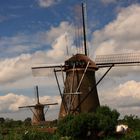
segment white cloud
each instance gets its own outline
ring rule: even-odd
[[[62,45],[64,45],[60,47],[65,47],[66,49],[66,45],[71,46],[73,42],[74,32],[74,27],[67,22],[63,21],[57,27],[53,27],[53,25],[49,30],[35,33],[30,35],[22,34],[18,34],[14,36],[10,37],[1,37],[0,40],[0,51],[2,52],[4,52],[0,54],[1,59],[3,57],[9,56],[7,57],[14,57],[20,55],[24,53],[32,53],[39,50],[46,50],[52,47],[53,49],[53,45],[55,45],[57,40],[58,43],[59,39],[57,39],[61,36],[67,36],[67,42],[66,39],[63,39]]]
[[[37,49],[37,50],[41,48],[41,44],[42,45],[38,39],[37,35],[36,34],[34,35],[29,35],[17,34],[17,35],[10,37],[1,37],[0,40],[0,51],[4,53],[2,53],[1,52],[0,57],[14,57],[19,55],[23,53],[28,53],[32,52],[32,51]]]
[[[65,34],[70,37],[70,38],[74,36],[74,31],[75,31],[73,26],[68,23],[69,22],[63,21],[63,23],[62,21],[58,27],[54,27],[52,26],[50,30],[45,33],[47,34],[42,34],[42,39],[44,35],[44,39],[51,44],[55,41],[53,40],[55,40],[62,35]]]
[[[13,111],[17,111],[19,106],[23,105],[30,104],[34,101],[32,100],[28,97],[22,95],[18,95],[11,93],[8,94],[4,96],[0,96],[0,112],[6,112]]]
[[[105,104],[113,108],[119,109],[117,110],[121,112],[119,113],[126,114],[133,114],[131,113],[135,114],[140,115],[139,111],[138,110],[140,106],[140,93],[139,95],[140,87],[140,82],[137,82],[133,80],[132,80],[121,84],[116,87],[111,87],[105,90],[99,91],[102,92],[98,95],[100,95],[100,98],[101,104]]]
[[[122,84],[117,88],[119,89],[116,89],[117,94],[118,92],[118,97],[132,97],[130,98],[136,100],[136,99],[140,100],[140,96],[139,92],[140,88],[140,82],[133,81],[129,81],[125,83],[122,85]],[[129,104],[128,101],[127,103]]]
[[[45,7],[43,8],[48,7],[49,7],[60,2],[62,0],[38,0],[39,6],[41,7]]]
[[[8,93],[7,95],[1,96],[0,97],[0,112],[3,113],[11,112],[15,111],[14,112],[19,110],[18,106],[19,107],[22,106],[35,105],[36,103],[35,98],[32,98],[27,96],[14,94],[15,93]],[[59,96],[44,96],[40,97],[40,102],[43,103],[55,103],[55,102],[60,104],[60,100],[61,101]],[[56,106],[50,106],[51,109],[58,107]]]
[[[128,7],[121,9],[121,10],[118,14],[117,18],[104,27],[103,29],[95,31],[93,34],[94,36],[93,35],[94,41],[93,39],[92,45],[95,50],[94,51],[96,55],[112,54],[123,53],[135,53],[140,52],[140,48],[139,50],[140,44],[140,27],[139,29],[140,21],[140,14],[139,16],[140,9],[140,5],[132,5]],[[139,74],[140,67],[138,66],[132,67],[121,67],[113,68],[110,73],[109,71],[109,76],[111,79],[115,77],[116,78],[120,77],[126,80],[130,80],[129,76],[132,79],[136,79],[139,80],[137,75]],[[101,73],[102,73],[101,69],[100,72]],[[93,51],[94,50],[90,51],[93,52]],[[116,81],[117,82],[118,78]]]
[[[28,54],[24,55],[22,55],[18,57],[9,59],[8,58],[0,61],[0,83],[3,84],[1,83],[12,82],[14,80],[18,80],[20,78],[24,78],[24,77],[29,75],[29,72],[32,70],[29,70],[31,66],[30,67],[29,63],[30,65],[29,60],[31,60],[31,56]]]
[[[140,22],[140,13],[139,15],[140,10],[140,6],[138,5],[132,5],[128,7],[121,10],[116,19],[104,27],[103,29],[95,31],[94,34],[94,41],[92,42],[94,47],[97,48],[96,51],[96,55],[102,54],[117,53],[123,52],[124,53],[131,52],[135,52],[139,51],[140,39],[140,32],[139,28]]]
[[[31,71],[31,67],[35,65],[50,64],[63,63],[66,56],[67,56],[66,51],[66,46],[68,46],[72,54],[75,49],[75,46],[73,46],[73,26],[69,25],[69,23],[67,22],[61,22],[59,26],[57,27],[51,27],[50,31],[44,32],[40,32],[32,36],[19,35],[9,38],[1,39],[0,44],[0,46],[5,46],[3,47],[1,48],[1,52],[4,47],[6,47],[7,49],[1,53],[5,56],[7,56],[6,54],[10,53],[15,54],[20,51],[20,55],[19,55],[15,57],[4,58],[0,60],[0,83],[3,84],[11,84],[28,78],[29,82],[30,80],[29,79],[32,75]],[[32,54],[26,53],[23,52],[29,52],[35,49],[39,49],[43,44],[50,44],[48,45],[52,47],[50,49],[43,51],[36,51]],[[28,41],[32,40],[34,44],[40,44],[40,46],[34,45],[29,46],[31,45],[26,46],[21,43],[24,42],[30,42]],[[8,49],[6,46],[10,46],[11,43],[14,47],[8,47]],[[47,72],[48,74],[48,71],[44,71]]]
[[[17,83],[18,85],[18,87],[25,85],[27,86],[29,84],[30,87],[32,82],[33,84],[32,73],[31,67],[35,65],[35,64],[37,65],[46,64],[49,60],[50,58],[50,63],[54,61],[53,56],[52,57],[48,57],[46,53],[47,52],[40,51],[33,54],[23,54],[17,57],[4,59],[0,61],[0,84],[6,87],[7,86],[11,86],[11,84],[14,85],[14,83]],[[45,71],[48,73],[49,73],[49,71]],[[19,85],[20,82],[21,85]]]

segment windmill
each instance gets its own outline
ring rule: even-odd
[[[55,65],[39,67],[32,67],[33,72],[36,72],[36,70],[43,69],[53,69],[56,80],[62,101],[60,108],[59,117],[60,119],[68,114],[77,114],[85,112],[91,112],[95,111],[98,106],[100,106],[97,90],[98,85],[103,79],[111,69],[112,67],[123,66],[132,66],[137,65],[140,61],[140,54],[119,54],[113,55],[115,54],[108,55],[104,55],[96,56],[95,62],[90,59],[87,55],[86,34],[85,27],[84,4],[82,4],[83,25],[84,41],[84,49],[85,53],[83,54],[76,54],[65,61],[63,65]],[[98,70],[102,68],[108,68],[107,70],[100,79],[96,83],[95,72]],[[62,92],[57,74],[59,71],[62,75],[64,85],[64,89]]]
[[[83,24],[84,42],[84,46],[85,54],[77,54],[65,61],[64,65],[56,65],[41,67],[32,67],[33,72],[33,74],[36,70],[45,68],[46,69],[53,69],[56,80],[58,87],[59,91],[62,101],[60,108],[59,118],[61,118],[67,115],[68,114],[77,114],[83,112],[90,112],[95,111],[95,110],[99,105],[99,100],[96,87],[95,72],[98,68],[94,62],[87,56],[87,48],[86,39],[85,20],[85,14],[84,16],[85,7],[83,3],[82,6]],[[64,86],[64,89],[63,94],[60,87],[59,80],[57,74],[57,72],[61,72],[62,74]],[[87,94],[90,92],[92,93],[87,97],[86,98]],[[94,86],[94,90],[93,88],[92,90],[93,84]],[[64,76],[64,72],[65,74],[65,79]]]
[[[51,103],[41,104],[39,100],[39,97],[38,86],[35,87],[36,91],[36,95],[37,103],[34,105],[22,106],[18,108],[28,108],[32,111],[33,115],[32,123],[33,125],[37,125],[41,124],[45,122],[45,114],[46,114],[48,110],[50,105],[56,105],[59,103]],[[44,113],[44,109],[46,106],[46,110]]]

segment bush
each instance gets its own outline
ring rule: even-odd
[[[116,125],[118,122],[119,113],[115,110],[111,110],[111,109],[105,106],[98,108],[96,112],[94,113],[85,113],[74,116],[70,115],[67,116],[62,120],[58,123],[58,133],[62,136],[70,136],[74,138],[79,138],[84,139],[89,135],[96,136],[99,132],[103,131],[103,132],[108,134],[112,132],[114,132]]]
[[[136,131],[132,131],[132,132],[125,135],[124,140],[140,140],[140,130]],[[123,139],[122,138],[122,140],[123,140]]]
[[[33,130],[29,130],[31,131],[26,131],[22,136],[22,140],[52,140],[52,134],[49,134],[45,132],[40,132]]]
[[[69,125],[68,128],[68,136],[73,136],[71,137],[78,138],[76,137],[80,138],[84,138],[87,137],[88,133],[90,134],[96,127],[97,122],[94,114],[87,113],[89,114],[81,114],[74,117],[72,121],[67,125]]]
[[[70,128],[69,129],[70,125],[68,124],[71,124],[72,119],[73,121],[74,116],[72,115],[68,115],[62,119],[58,122],[58,133],[62,136],[67,136],[69,132],[68,132]]]
[[[98,131],[103,131],[107,133],[111,133],[115,131],[115,128],[118,122],[119,115],[120,115],[116,110],[112,110],[108,107],[107,106],[103,106],[98,108],[97,109],[95,115],[98,121]]]
[[[134,130],[140,130],[140,120],[137,116],[133,115],[128,116],[127,114],[125,117],[124,115],[124,119],[120,121],[123,123],[128,125],[128,127]]]

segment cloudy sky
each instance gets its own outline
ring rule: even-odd
[[[78,52],[82,52],[81,41],[82,43],[81,22],[81,4],[82,0],[24,0],[0,0],[0,117],[9,117],[15,119],[24,119],[32,114],[28,109],[22,110],[18,110],[18,106],[35,104],[35,95],[34,86],[38,84],[41,98],[41,102],[45,103],[48,102],[60,102],[60,98],[55,79],[53,73],[45,77],[34,77],[31,70],[31,66],[38,66],[46,64],[52,64],[63,63],[67,57]],[[94,59],[96,55],[103,54],[128,53],[133,52],[140,52],[140,0],[86,0],[87,6],[87,36],[89,56]],[[122,115],[127,114],[131,114],[140,115],[140,81],[139,74],[140,66],[136,66],[134,67],[121,67],[113,68],[109,74],[103,80],[98,87],[98,91],[101,105],[107,105],[118,110]],[[50,107],[49,111],[46,115],[47,118],[57,118],[57,113],[59,110],[59,106],[55,107]],[[101,77],[105,70],[103,69],[96,72],[97,81]]]

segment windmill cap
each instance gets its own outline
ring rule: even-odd
[[[65,64],[68,69],[70,68],[74,68],[73,67],[75,63],[75,67],[78,68],[85,68],[87,65],[89,61],[89,65],[88,68],[93,68],[91,69],[97,70],[98,68],[95,63],[94,61],[93,61],[87,56],[83,54],[77,54],[73,56],[72,57],[65,61]]]

